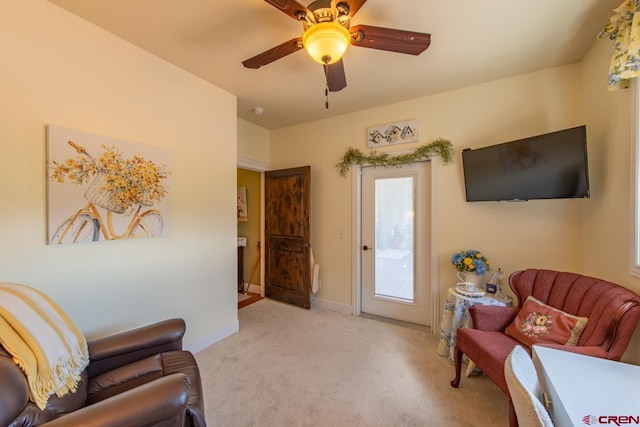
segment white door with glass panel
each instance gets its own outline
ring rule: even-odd
[[[399,167],[363,167],[362,171],[361,266],[361,312],[417,324],[430,326],[431,310],[429,273],[431,240],[430,231],[431,200],[430,161]]]

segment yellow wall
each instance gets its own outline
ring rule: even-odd
[[[186,318],[188,330],[185,342],[196,347],[218,334],[223,336],[237,330],[236,281],[236,101],[235,97],[116,37],[44,0],[0,0],[0,53],[2,64],[0,68],[0,202],[0,280],[24,283],[41,289],[61,305],[89,338],[174,316]],[[172,152],[172,235],[166,238],[94,243],[82,245],[46,246],[46,124],[51,124],[162,148]]]
[[[248,222],[238,222],[237,231],[239,236],[248,238],[247,245],[244,250],[244,282],[254,285],[260,286],[261,280],[260,266],[256,267],[252,279],[251,275],[259,255],[257,246],[260,242],[261,238],[261,208],[262,204],[261,185],[261,173],[259,172],[242,169],[237,169],[237,183],[238,187],[246,186],[247,190]]]

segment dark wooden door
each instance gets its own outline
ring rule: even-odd
[[[310,166],[266,172],[265,187],[265,296],[274,299],[306,308],[311,308],[310,229]]]

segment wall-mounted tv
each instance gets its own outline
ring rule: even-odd
[[[590,195],[589,188],[586,131],[586,125],[554,132],[495,145],[477,149],[465,149],[462,153],[466,198],[467,202],[484,201],[524,201],[537,199],[586,198]]]

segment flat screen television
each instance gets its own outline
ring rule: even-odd
[[[513,141],[477,149],[465,149],[462,153],[466,198],[467,202],[486,201],[524,201],[537,199],[584,198],[590,197],[589,187],[586,132],[586,125]]]

